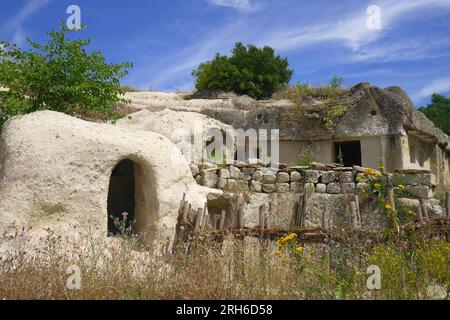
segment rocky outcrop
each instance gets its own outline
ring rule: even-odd
[[[134,227],[147,244],[157,246],[170,245],[175,233],[179,206],[183,194],[187,193],[187,200],[194,206],[202,209],[206,201],[206,194],[210,192],[221,193],[197,185],[192,176],[189,166],[177,148],[170,140],[159,134],[142,131],[129,130],[111,125],[86,122],[63,114],[49,111],[41,111],[10,120],[3,128],[0,143],[0,231],[29,229],[34,240],[46,234],[45,229],[49,228],[58,234],[66,236],[79,233],[99,233],[102,237],[107,237],[108,205],[108,190],[113,170],[124,158],[133,162],[135,173],[135,198],[136,204],[135,215],[136,223]]]

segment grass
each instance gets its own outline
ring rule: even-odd
[[[300,104],[304,98],[309,97],[316,99],[323,102],[332,102],[338,99],[341,95],[347,91],[347,89],[339,87],[335,87],[330,85],[318,87],[314,87],[309,84],[305,83],[299,83],[293,86],[289,86],[281,91],[274,94],[274,99],[287,99],[292,101],[295,103]]]
[[[133,251],[135,245],[133,240],[111,239],[107,243],[86,239],[86,246],[67,246],[59,238],[49,237],[42,249],[27,253],[19,248],[15,254],[3,254],[0,263],[0,299],[195,299],[290,299],[419,299],[448,298],[450,290],[450,244],[443,239],[423,240],[413,238],[406,240],[393,240],[380,244],[351,240],[337,243],[331,240],[321,244],[303,244],[295,237],[285,238],[289,240],[262,244],[256,239],[239,240],[228,238],[221,244],[207,239],[192,241],[186,253],[185,247],[181,248],[174,254],[157,256],[147,252]],[[369,291],[365,283],[369,275],[365,272],[370,265],[377,265],[381,271],[381,290]],[[69,290],[66,284],[73,271],[68,272],[68,268],[75,265],[80,269],[81,286],[79,290]]]

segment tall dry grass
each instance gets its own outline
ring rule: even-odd
[[[332,241],[322,244],[303,245],[293,238],[285,243],[261,243],[256,239],[239,240],[227,238],[220,244],[207,239],[194,241],[169,255],[155,255],[134,250],[135,244],[133,240],[111,239],[107,242],[94,241],[82,246],[69,245],[58,238],[48,238],[43,248],[35,251],[20,251],[13,254],[3,254],[0,263],[0,299],[203,299],[430,299],[434,298],[447,299],[450,291],[450,244],[443,239],[425,240],[392,241],[382,244],[353,241],[346,243],[336,243]],[[365,271],[369,265],[378,265],[382,272],[382,290],[368,291],[366,284],[368,276]],[[81,285],[79,291],[67,288],[67,281],[72,274],[67,268],[73,265],[80,267]]]

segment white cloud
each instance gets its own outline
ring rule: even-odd
[[[450,77],[445,77],[447,78],[442,78],[436,79],[429,84],[424,87],[419,91],[415,94],[413,96],[413,100],[419,100],[430,96],[435,93],[438,93],[443,94],[449,92],[450,92]]]
[[[360,4],[355,7],[329,10],[325,7],[323,11],[316,14],[315,19],[306,19],[314,12],[308,12],[309,6],[304,8],[296,14],[294,7],[290,15],[285,13],[286,7],[273,5],[269,10],[261,10],[255,15],[243,15],[234,21],[209,30],[199,37],[201,40],[165,58],[152,66],[145,66],[149,71],[153,70],[154,80],[157,87],[167,88],[172,84],[180,81],[185,82],[190,78],[190,71],[206,59],[211,59],[216,52],[228,52],[237,40],[258,45],[269,45],[276,48],[278,52],[298,51],[315,47],[320,45],[340,46],[351,50],[343,57],[332,56],[336,63],[406,61],[435,57],[442,54],[443,48],[449,44],[450,38],[431,39],[423,35],[422,39],[414,38],[389,39],[388,37],[395,28],[402,25],[406,19],[412,19],[419,14],[435,13],[429,9],[450,9],[450,0],[402,0],[396,1],[382,0],[377,3],[381,7],[382,30],[371,30],[367,28],[367,19],[366,6]],[[217,5],[228,6],[243,10],[250,8],[255,5],[249,1],[237,0],[206,0]],[[260,6],[264,1],[258,2]]]
[[[251,4],[250,0],[206,0],[209,2],[215,5],[232,8],[242,11],[247,11],[254,10],[256,7]]]
[[[23,44],[25,40],[25,32],[23,27],[23,23],[38,10],[48,4],[52,0],[29,0],[26,4],[19,12],[10,19],[6,21],[1,29],[2,33],[8,31],[13,34],[12,41],[19,45]]]

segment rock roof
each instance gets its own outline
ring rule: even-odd
[[[421,112],[416,109],[406,93],[399,87],[390,87],[383,89],[367,83],[361,83],[343,92],[334,100],[321,100],[310,97],[304,98],[300,105],[290,100],[281,100],[277,99],[257,101],[246,96],[239,96],[227,94],[206,95],[207,99],[199,99],[202,95],[136,92],[138,93],[127,93],[126,97],[132,101],[132,107],[152,111],[160,111],[165,108],[180,112],[195,112],[203,114],[224,124],[239,128],[280,129],[280,137],[284,140],[326,140],[334,138],[381,135],[392,135],[410,133],[429,143],[436,143],[450,151],[449,137],[438,128]]]

